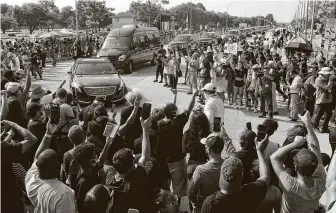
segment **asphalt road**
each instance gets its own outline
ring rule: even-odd
[[[173,96],[171,92],[168,88],[163,87],[161,83],[154,83],[155,75],[155,67],[148,65],[139,66],[132,74],[121,74],[122,78],[130,89],[138,88],[152,104],[152,109],[160,106],[172,100]],[[226,104],[225,119],[225,127],[228,134],[233,140],[235,146],[238,150],[239,148],[238,140],[240,132],[244,130],[246,122],[252,122],[252,127],[256,132],[257,125],[261,123],[263,119],[258,118],[258,114],[241,109],[242,110],[237,110]],[[41,84],[43,88],[53,91],[57,89],[62,80],[68,80],[64,87],[64,88],[69,89],[68,74],[67,74],[74,61],[64,61],[58,63],[56,67],[52,67],[49,63],[44,70],[43,76],[43,80],[33,79],[33,84]],[[281,102],[279,97],[278,106],[280,115],[273,118],[278,121],[279,125],[278,129],[270,139],[275,142],[279,143],[280,145],[284,142],[286,135],[286,130],[297,123],[290,122],[287,117],[289,113],[285,110],[286,104],[285,102]],[[192,96],[186,94],[187,92],[187,86],[180,83],[184,82],[183,76],[179,80],[178,89],[177,104],[180,109],[186,109]],[[319,137],[322,152],[324,152],[330,155],[331,153],[331,149],[328,140],[328,135],[317,133],[318,139]],[[186,199],[183,199],[182,208],[185,212],[189,209]],[[119,112],[126,103],[117,106],[117,110]]]

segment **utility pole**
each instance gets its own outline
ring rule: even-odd
[[[76,33],[77,37],[79,32],[78,31],[79,28],[78,23],[78,2],[79,1],[75,0],[75,11],[76,25]]]
[[[192,29],[192,21],[193,11],[192,6],[193,8],[192,2],[190,2],[190,21],[189,19],[190,23],[190,33]]]
[[[315,2],[316,4],[315,0],[312,0],[312,15],[311,30],[311,35],[310,42],[312,43],[314,32],[313,34],[314,21],[315,13],[314,15],[315,11]]]
[[[307,30],[308,32],[308,28],[309,14],[309,6],[310,0],[308,0],[306,3],[306,23],[305,27],[306,31],[305,36],[307,40],[308,33]]]
[[[229,15],[228,10],[232,3],[230,3],[227,7],[227,11],[226,9],[227,14],[225,27],[225,31],[227,31],[227,26]]]

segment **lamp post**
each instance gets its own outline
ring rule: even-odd
[[[225,29],[226,32],[227,30],[227,26],[229,15],[228,10],[230,6],[231,6],[233,2],[231,2],[227,7],[227,11],[226,9],[227,15]]]
[[[75,11],[76,25],[76,34],[78,37],[78,31],[79,27],[78,24],[78,9],[77,0],[75,0]]]

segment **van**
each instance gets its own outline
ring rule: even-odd
[[[153,27],[149,27],[139,28],[136,26],[132,27],[118,28],[112,30],[107,36],[99,52],[98,51],[97,57],[104,57],[108,58],[117,70],[122,70],[123,73],[132,73],[135,66],[141,64],[150,62],[151,65],[154,66],[156,53],[160,48],[160,37],[158,28]]]

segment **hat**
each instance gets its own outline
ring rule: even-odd
[[[12,93],[16,93],[21,87],[21,84],[16,82],[9,82],[5,85],[5,89],[10,92]]]
[[[69,129],[68,133],[68,137],[70,141],[72,141],[81,142],[85,140],[85,135],[84,131],[82,127],[78,125],[74,125]]]
[[[168,103],[163,106],[163,111],[166,116],[169,117],[175,116],[177,112],[178,108],[174,103]]]
[[[244,170],[242,162],[237,158],[232,155],[229,156],[223,159],[223,163],[221,167],[221,169],[219,185],[221,189],[226,188],[231,184],[239,184],[239,186],[240,186],[243,174],[243,170]]]
[[[328,67],[323,67],[319,73],[318,71],[318,74],[327,75],[331,75],[332,73],[331,69]]]
[[[209,149],[213,151],[215,153],[221,153],[224,147],[224,141],[220,134],[216,133],[211,133],[211,134],[206,137],[208,138],[202,138],[200,141],[202,144],[207,145]]]
[[[104,96],[96,96],[95,100],[101,102],[105,103],[106,101],[106,97]]]
[[[46,95],[47,93],[47,91],[42,88],[41,85],[33,85],[31,89],[30,96],[29,94],[30,99],[39,99]]]
[[[202,89],[202,91],[216,91],[216,88],[214,84],[212,83],[207,83]]]
[[[262,67],[260,65],[256,64],[254,65],[253,65],[252,69],[260,69]]]

